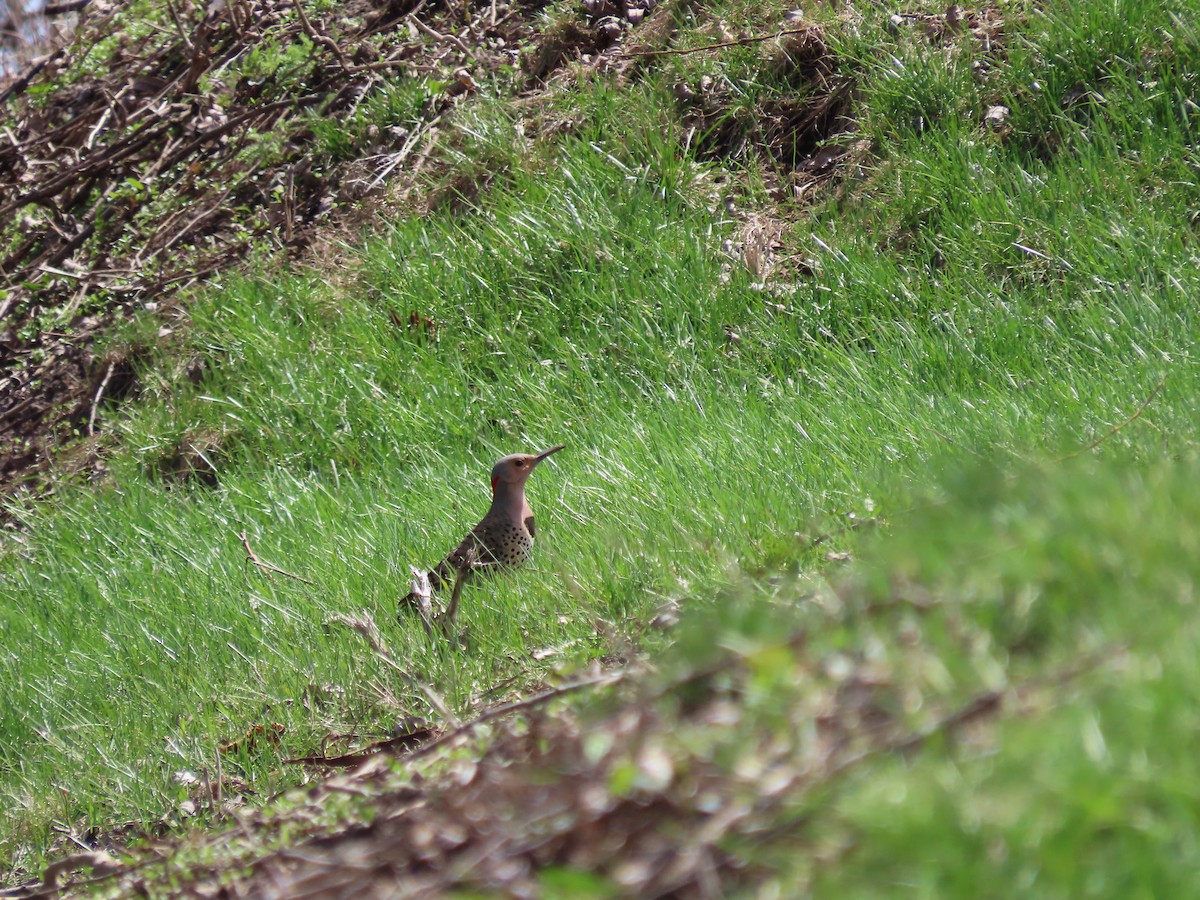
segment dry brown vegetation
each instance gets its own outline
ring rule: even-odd
[[[183,290],[243,260],[259,247],[303,255],[322,229],[363,219],[394,173],[418,171],[448,110],[474,89],[473,73],[519,62],[517,48],[530,38],[537,5],[481,4],[465,9],[399,2],[341,4],[335,16],[311,20],[290,0],[233,0],[214,4],[183,3],[163,25],[141,36],[125,33],[121,7],[92,4],[71,40],[34,62],[2,89],[8,124],[0,136],[0,288],[0,483],[8,493],[25,482],[41,493],[50,488],[43,475],[58,446],[93,429],[97,404],[123,400],[135,387],[136,345],[97,356],[95,339],[142,308],[163,310]],[[387,128],[356,124],[355,116],[398,78],[424,84],[406,122]],[[325,139],[314,130],[314,114],[346,129],[339,142]],[[530,77],[544,76],[544,62]]]
[[[91,871],[62,886],[116,890],[121,896],[166,893],[184,897],[273,897],[278,898],[439,896],[470,889],[517,897],[541,897],[548,889],[573,896],[717,897],[779,877],[781,859],[793,858],[785,890],[803,890],[823,865],[834,865],[853,847],[838,830],[808,831],[823,797],[860,764],[880,754],[911,754],[933,738],[987,747],[996,716],[1053,704],[1064,686],[1106,659],[1097,657],[1045,680],[958,698],[931,698],[917,721],[900,712],[913,701],[896,667],[856,654],[810,654],[806,632],[799,630],[782,642],[760,646],[750,655],[731,654],[664,680],[638,665],[592,674],[530,698],[489,708],[474,721],[434,733],[422,728],[358,753],[295,761],[313,768],[314,782],[263,811],[246,811],[223,796],[221,780],[197,780],[197,805],[235,814],[237,825],[180,841],[151,842],[119,863],[106,853],[83,853],[52,868],[54,879],[73,869]],[[907,599],[861,609],[881,623],[934,608],[930,601]],[[50,878],[6,896],[59,895]],[[914,628],[911,647],[914,662],[929,651]],[[562,704],[565,694],[588,694],[581,711]],[[808,864],[795,865],[801,847]]]

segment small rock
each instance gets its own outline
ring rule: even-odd
[[[984,122],[990,126],[995,127],[1003,124],[1006,120],[1010,113],[1010,109],[1002,105],[997,105],[989,108],[986,112],[984,118]]]
[[[620,36],[622,30],[620,21],[614,17],[609,16],[601,20],[598,24],[598,29],[605,37],[611,41],[616,41]]]

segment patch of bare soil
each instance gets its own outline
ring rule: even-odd
[[[780,37],[764,65],[787,90],[766,94],[751,107],[741,105],[730,85],[706,76],[694,84],[679,83],[676,92],[690,140],[699,148],[701,155],[716,159],[744,159],[752,149],[762,153],[786,178],[793,189],[832,173],[838,161],[852,150],[849,144],[836,142],[837,138],[853,131],[856,124],[850,110],[854,82],[851,75],[843,71],[839,58],[826,44],[821,29],[815,25],[795,28]]]

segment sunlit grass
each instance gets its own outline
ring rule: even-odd
[[[279,760],[312,752],[329,733],[365,740],[431,710],[333,616],[370,614],[397,661],[460,713],[509,678],[515,691],[641,641],[643,622],[670,600],[697,611],[724,600],[727,586],[785,571],[823,572],[828,551],[859,547],[840,526],[879,514],[898,549],[914,492],[974,456],[1045,464],[1104,438],[1093,453],[1133,464],[1194,454],[1197,391],[1193,179],[1195,42],[1145,63],[1160,80],[1114,79],[1104,120],[1085,135],[1054,105],[1021,109],[1010,140],[969,119],[995,100],[1020,98],[1048,48],[1088,23],[1031,14],[1028,34],[995,82],[979,86],[951,59],[908,81],[877,67],[892,36],[867,29],[837,44],[864,78],[859,110],[878,153],[867,181],[795,216],[785,240],[811,256],[815,273],[762,289],[721,244],[732,233],[707,169],[679,150],[667,82],[622,94],[607,86],[583,89],[583,134],[554,144],[519,136],[509,111],[494,106],[461,121],[460,148],[500,168],[477,209],[404,220],[347,248],[337,277],[269,262],[193,298],[189,336],[148,372],[146,402],[113,420],[122,440],[107,485],[66,489],[54,501],[17,512],[30,529],[9,539],[1,556],[0,858],[23,864],[47,842],[50,825],[157,820],[187,795],[172,773],[215,768],[218,748],[258,725],[285,725],[282,741],[224,755],[221,765],[263,796],[299,776]],[[466,592],[462,649],[430,639],[416,621],[394,619],[412,566],[435,563],[487,509],[487,471],[500,454],[567,444],[530,482],[539,542],[531,569]],[[1053,583],[1073,609],[1095,596],[1091,554],[1064,548],[1061,562],[1022,575],[1037,590]],[[1042,523],[1047,539],[1094,533],[1101,515],[1087,488],[1069,489]],[[193,442],[214,463],[218,486],[163,478],[164,462]],[[931,582],[968,572],[976,557],[944,552],[910,577]],[[1143,47],[1164,40],[1172,19],[1143,5],[1130,26]],[[947,503],[944,535],[980,526],[969,490]],[[267,576],[246,560],[243,530],[258,557],[309,581]],[[209,364],[195,385],[177,360],[195,352]],[[1153,509],[1172,492],[1170,475],[1144,486]],[[997,639],[1005,627],[999,600],[979,627]],[[1057,636],[1075,625],[1053,615],[1039,625],[1053,647]],[[1096,599],[1117,609],[1134,602],[1118,583]],[[1038,129],[1061,133],[1055,154],[1033,147]],[[1160,559],[1168,577],[1190,585],[1192,572]],[[1101,631],[1111,641],[1129,620],[1122,613]],[[1114,430],[1163,384],[1139,419]],[[904,44],[910,63],[934,51]],[[619,136],[605,135],[607,117],[619,118]],[[979,558],[1000,538],[985,530]]]

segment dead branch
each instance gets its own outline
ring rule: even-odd
[[[675,55],[686,55],[737,46],[751,45],[791,35],[810,34],[814,31],[811,27],[793,29],[785,29],[766,35],[758,35],[691,48],[684,48],[642,51],[622,51],[620,55],[628,57],[645,57]]]
[[[438,114],[414,130],[405,141],[404,145],[389,159],[387,164],[382,166],[378,174],[369,185],[370,189],[376,188],[398,167],[409,158],[417,142],[422,136],[431,135],[443,117],[443,114]]]
[[[426,755],[468,733],[479,726],[500,717],[539,706],[566,695],[587,688],[612,685],[620,681],[628,674],[625,669],[573,682],[521,700],[488,709],[472,720],[463,724],[414,750],[409,758],[415,758]]]
[[[83,177],[106,171],[136,154],[176,124],[173,120],[156,122],[152,120],[140,126],[141,130],[122,143],[99,154],[76,167],[66,171],[46,184],[19,196],[0,208],[0,218],[8,215],[24,206],[45,201],[61,193],[65,188],[78,183]]]
[[[956,709],[951,711],[926,728],[886,743],[878,749],[906,753],[918,748],[936,734],[951,734],[979,718],[1000,712],[1004,705],[1005,690],[993,690],[980,693]],[[1060,688],[1072,682],[1083,675],[1124,652],[1128,646],[1122,643],[1097,649],[1046,677],[1028,679],[1007,689],[1014,695],[1019,696],[1048,687]]]
[[[23,76],[13,81],[0,95],[0,104],[5,103],[9,98],[24,92],[38,75],[52,62],[57,62],[65,56],[65,49],[60,49],[34,62]]]
[[[261,570],[268,573],[275,573],[311,586],[315,583],[297,575],[293,574],[267,563],[262,562],[255,554],[250,545],[246,531],[242,531],[239,536],[247,554],[247,560],[255,565]]]
[[[343,71],[348,74],[352,73],[352,68],[344,53],[335,40],[327,35],[319,33],[308,18],[302,0],[294,0],[294,6],[300,19],[303,29],[315,45],[323,46],[331,50]]]
[[[51,17],[80,11],[90,5],[93,0],[65,0],[65,2],[51,3],[44,6],[40,11],[41,15]]]
[[[401,603],[407,602],[416,609],[428,634],[432,634],[434,615],[432,611],[432,588],[428,573],[410,565],[412,577],[410,594]]]
[[[336,756],[311,756],[291,758],[282,761],[286,764],[318,765],[336,768],[354,767],[379,754],[411,749],[434,735],[433,730],[422,726],[392,738],[374,742],[357,751]]]
[[[455,581],[450,601],[442,616],[438,618],[438,623],[444,635],[449,638],[451,628],[458,609],[462,590],[472,571],[478,563],[478,554],[476,546],[471,546],[457,567]]]
[[[461,569],[457,572],[450,602],[445,612],[439,621],[443,633],[448,636],[458,609],[462,589],[468,577],[467,569]]]
[[[540,706],[557,698],[582,689],[615,684],[624,678],[628,672],[622,670],[570,683],[521,700],[487,709],[473,720],[457,726],[433,740],[415,747],[407,758],[413,759],[423,756],[486,723],[500,717]],[[420,728],[397,737],[377,742],[357,752],[337,757],[308,756],[284,760],[285,763],[319,765],[334,767],[345,767],[358,765],[376,754],[401,749],[408,749],[433,734],[428,728]]]
[[[442,43],[450,43],[456,46],[468,59],[476,59],[475,54],[458,36],[451,34],[442,34],[411,14],[408,19],[417,30]]]
[[[222,764],[220,751],[214,753],[216,773],[216,789],[214,793],[210,788],[211,797],[214,811],[220,816],[219,808],[222,800]],[[204,773],[207,779],[207,768]]]
[[[168,8],[170,15],[178,31],[181,40],[185,47],[190,51],[194,50],[194,45],[175,7],[174,0],[166,0],[166,4]]]
[[[1108,432],[1097,438],[1084,447],[1059,458],[1055,461],[1060,463],[1077,457],[1094,449],[1114,436],[1133,422],[1140,418],[1165,385],[1165,378],[1158,382],[1150,393],[1132,415],[1111,428]]]
[[[999,712],[1003,704],[1003,692],[998,690],[985,692],[971,699],[967,703],[938,720],[933,726],[925,730],[913,733],[897,741],[889,743],[880,748],[904,754],[913,751],[927,742],[932,735],[954,732],[969,723],[984,716]]]
[[[110,362],[103,378],[93,398],[88,419],[87,432],[89,436],[94,435],[94,428],[98,407],[109,382],[114,371],[115,363]]]

